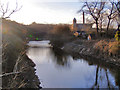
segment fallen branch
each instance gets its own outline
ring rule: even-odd
[[[22,73],[20,72],[10,72],[12,73],[7,73],[0,75],[0,77],[4,77],[5,76],[17,74]]]

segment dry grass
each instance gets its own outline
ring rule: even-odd
[[[95,44],[95,48],[100,51],[104,53],[106,53],[110,55],[118,55],[119,51],[119,44],[120,42],[115,41],[111,41],[101,40]]]
[[[107,52],[108,50],[108,46],[109,46],[107,41],[103,40],[101,40],[95,44],[96,49],[97,49],[103,52]]]
[[[115,41],[113,42],[109,42],[109,54],[116,55],[118,55],[119,51],[119,42]]]

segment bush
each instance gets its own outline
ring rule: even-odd
[[[53,34],[65,35],[69,35],[70,33],[70,27],[67,25],[56,25],[53,30]]]
[[[97,49],[105,53],[106,52],[108,52],[108,42],[104,40],[101,40],[95,44],[96,49]]]
[[[115,35],[116,41],[120,41],[120,31],[117,31]]]
[[[109,54],[116,55],[118,55],[119,51],[119,46],[120,48],[119,43],[120,42],[115,41],[113,42],[109,42]]]
[[[72,35],[70,29],[71,28],[67,25],[56,25],[53,30],[52,32],[51,43],[54,47],[62,47],[63,46],[65,42],[67,42],[72,39]]]
[[[112,41],[108,42],[104,40],[101,40],[95,44],[95,48],[100,51],[101,54],[102,52],[110,55],[120,55],[117,53],[120,53],[119,49],[120,45],[119,42],[115,41],[111,42]]]

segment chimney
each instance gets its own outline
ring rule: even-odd
[[[85,19],[84,10],[83,13],[83,24],[85,24]]]

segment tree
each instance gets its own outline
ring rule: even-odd
[[[57,47],[61,48],[64,44],[70,40],[71,36],[71,31],[69,25],[64,25],[58,24],[60,25],[57,25],[53,28],[52,33],[51,40],[51,44],[54,46],[52,47]]]
[[[17,1],[16,3],[16,7],[14,9],[10,10],[9,3],[9,2],[6,4],[1,4],[0,2],[0,10],[1,16],[0,17],[3,19],[10,18],[11,15],[18,11],[23,7],[21,5],[19,8]]]
[[[117,16],[117,10],[115,9],[115,5],[113,1],[110,1],[108,8],[109,9],[109,13],[107,13],[108,22],[107,25],[107,34],[108,36],[108,32],[111,21],[113,19]]]
[[[104,12],[103,11],[100,15],[99,22],[98,20],[99,25],[100,33],[105,25],[106,20],[106,16]]]
[[[117,9],[119,14],[120,14],[120,1],[118,0],[119,1],[115,3]]]
[[[120,1],[118,0],[118,2],[115,2],[115,5],[117,9],[118,15],[118,27],[120,24]]]
[[[82,10],[77,11],[79,12],[83,11],[88,14],[91,15],[95,22],[96,26],[96,32],[98,36],[99,27],[98,23],[99,24],[98,20],[99,22],[100,15],[102,12],[104,8],[105,4],[105,2],[100,1],[102,2],[88,2],[86,1],[83,5],[81,9]]]

